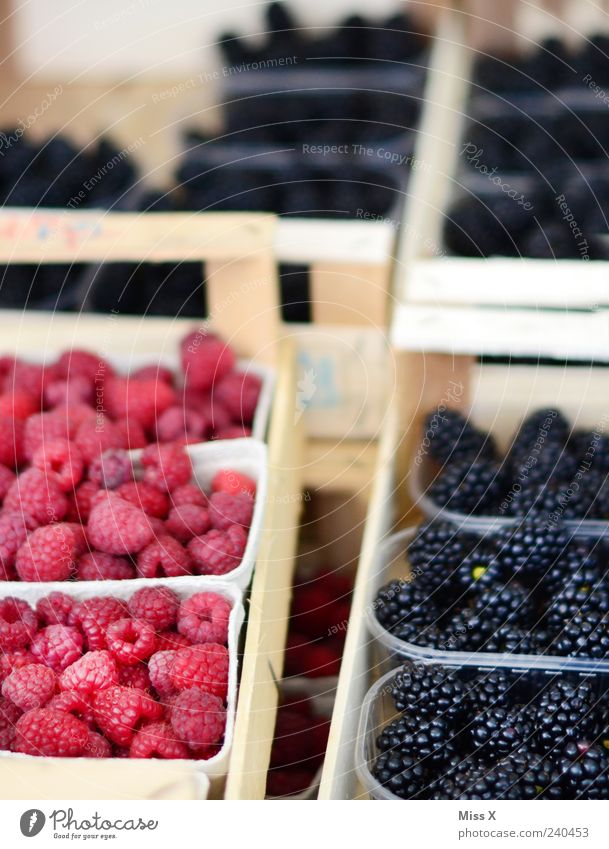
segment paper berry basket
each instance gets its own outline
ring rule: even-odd
[[[197,776],[207,776],[212,781],[212,788],[218,788],[227,773],[233,735],[237,699],[238,677],[238,646],[240,633],[244,618],[242,595],[236,586],[228,584],[211,583],[202,578],[193,577],[179,581],[179,587],[173,579],[152,579],[144,581],[115,581],[66,583],[60,586],[62,592],[79,601],[99,596],[110,596],[127,601],[140,587],[167,586],[182,600],[200,592],[214,592],[226,598],[232,606],[229,622],[228,640],[229,666],[228,692],[226,702],[226,727],[221,750],[208,760],[166,760],[166,765],[178,765],[183,770],[191,770]],[[4,586],[1,598],[13,597],[24,600],[34,607],[39,600],[47,596],[52,590],[52,584],[16,583]],[[80,763],[100,760],[88,758],[39,758],[25,754],[0,751],[0,758],[6,761],[13,759],[58,763],[77,770]],[[107,762],[116,763],[117,768],[122,759],[101,759]]]

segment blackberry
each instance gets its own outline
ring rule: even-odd
[[[409,582],[394,580],[380,590],[374,602],[374,609],[376,618],[383,627],[392,632],[397,628],[407,623],[409,626],[421,629],[434,623],[438,616],[437,610],[425,591],[413,581]]]
[[[437,521],[421,525],[408,548],[408,558],[412,572],[420,583],[430,592],[444,586],[463,558],[479,544],[474,536],[458,532],[454,525],[447,522]]]
[[[463,558],[455,571],[454,581],[459,590],[466,593],[473,593],[478,592],[486,586],[502,582],[506,575],[503,565],[495,553],[479,548]]]
[[[429,497],[440,507],[453,511],[474,515],[482,515],[495,512],[500,504],[505,487],[503,473],[500,467],[493,463],[463,460],[448,466],[432,484],[429,490]]]
[[[468,731],[471,742],[482,758],[494,761],[500,759],[526,743],[533,733],[533,725],[525,716],[525,710],[521,705],[512,708],[492,707],[474,717],[469,726]]]
[[[394,636],[403,641],[412,644],[432,648],[438,650],[444,650],[446,647],[447,639],[443,631],[435,625],[430,625],[422,627],[414,623],[406,622],[392,628],[392,632]]]
[[[372,771],[379,784],[401,799],[410,799],[419,797],[426,785],[426,771],[422,764],[411,756],[392,752],[385,752],[378,756]]]
[[[559,773],[552,759],[531,751],[528,745],[524,745],[507,756],[501,763],[508,764],[518,774],[521,798],[525,800],[541,799],[560,799],[562,795],[559,780]]]
[[[603,659],[609,655],[609,629],[606,618],[595,612],[578,614],[565,624],[562,630],[552,643],[552,648],[556,654],[564,656],[587,657],[594,659]]]
[[[513,700],[513,678],[509,673],[503,670],[497,670],[487,673],[480,673],[475,679],[469,693],[469,699],[475,712],[483,712],[489,709],[502,707],[506,709]]]
[[[450,756],[441,773],[434,778],[430,783],[427,789],[426,798],[437,800],[447,799],[451,798],[457,784],[461,782],[461,776],[473,768],[474,762],[469,756],[464,756],[456,752]]]
[[[507,574],[528,586],[536,585],[562,556],[569,543],[568,533],[559,529],[546,529],[535,520],[525,521],[514,527],[501,528],[497,535],[497,556]]]
[[[477,615],[470,609],[466,608],[453,616],[444,627],[444,635],[445,639],[444,648],[457,651],[478,651],[490,636],[492,632],[492,628],[487,621]]]
[[[548,446],[564,448],[568,441],[570,429],[569,424],[563,415],[553,408],[538,409],[524,418],[510,448],[509,455],[512,464],[519,464],[525,461],[530,457],[534,461],[544,457]]]
[[[534,605],[528,590],[515,582],[508,584],[494,584],[484,587],[477,597],[472,611],[496,629],[506,625],[527,628],[533,620],[534,614]]]
[[[595,432],[575,431],[572,436],[571,442],[571,446],[573,453],[580,463],[587,463],[596,471],[602,472],[605,474],[609,474],[609,436],[605,436]]]
[[[585,742],[576,742],[570,741],[565,746],[561,758],[558,763],[559,779],[564,792],[563,798],[597,800],[609,798],[609,758],[607,750],[599,746],[592,746]]]
[[[540,696],[535,714],[536,727],[535,736],[537,746],[546,753],[561,747],[563,743],[593,736],[595,731],[594,703],[592,689],[586,681],[574,685],[563,679],[559,678]]]
[[[605,617],[609,612],[609,592],[602,587],[577,582],[573,582],[558,593],[549,605],[545,613],[544,620],[545,626],[552,635],[556,635],[577,615],[597,614]]]
[[[441,717],[435,717],[422,722],[418,716],[412,715],[406,715],[390,723],[382,732],[377,739],[377,748],[382,752],[390,752],[410,756],[417,761],[423,762],[426,768],[441,768],[455,752],[452,742],[452,733],[448,723]]]
[[[510,800],[517,800],[522,798],[518,775],[508,762],[500,762],[491,766],[480,764],[475,764],[457,776],[453,782],[446,784],[447,795],[435,797],[444,799],[493,800],[499,799]]]
[[[542,653],[548,640],[541,632],[533,631],[508,625],[504,625],[492,633],[484,643],[482,649],[487,652],[498,653],[523,654],[530,655]]]
[[[592,589],[602,586],[605,582],[605,570],[600,564],[598,551],[590,551],[586,544],[573,541],[565,550],[562,555],[544,577],[544,585],[549,596],[553,597],[568,587],[574,587],[579,591],[586,591],[587,587]]]
[[[397,710],[404,712],[410,712],[422,718],[430,718],[441,715],[446,721],[451,722],[461,719],[465,714],[467,706],[467,691],[464,685],[450,670],[423,664],[406,664],[395,677],[391,689],[391,694]]]
[[[436,461],[442,465],[462,459],[494,459],[496,455],[496,445],[493,437],[473,426],[469,420],[456,410],[446,410],[442,412],[436,412],[428,415],[424,423],[425,439],[429,439],[429,455]]]

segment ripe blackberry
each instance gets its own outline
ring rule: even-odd
[[[449,510],[474,515],[482,515],[496,512],[505,490],[504,476],[500,467],[487,461],[475,462],[468,460],[462,460],[447,467],[431,486],[429,492],[430,498],[439,506]]]
[[[384,752],[377,758],[373,770],[373,774],[381,786],[385,788],[395,795],[402,799],[420,798],[426,784],[426,771],[421,763],[411,756],[392,752]]]
[[[404,624],[421,629],[434,623],[438,616],[434,603],[416,581],[407,582],[396,580],[381,588],[374,602],[375,615],[380,624],[388,630],[393,632]]]
[[[558,677],[549,689],[543,692],[539,699],[535,714],[535,734],[536,744],[544,753],[560,749],[565,742],[590,738],[594,736],[596,719],[594,713],[594,701],[592,689],[589,683],[582,681],[575,686],[564,679]]]
[[[507,575],[514,578],[528,586],[533,586],[547,574],[564,555],[569,543],[569,535],[561,529],[547,529],[534,519],[522,521],[516,528],[508,527],[501,529],[497,535],[497,555]]]
[[[411,569],[417,580],[429,593],[441,587],[444,588],[463,558],[473,550],[481,548],[475,536],[461,533],[452,523],[436,521],[431,523],[421,525],[408,548],[408,558]]]
[[[596,612],[576,614],[570,621],[565,623],[561,631],[554,640],[551,645],[553,652],[562,656],[574,656],[589,657],[593,659],[601,659],[609,656],[609,628],[606,618]]]
[[[495,584],[504,580],[506,574],[502,563],[495,553],[479,547],[463,558],[454,573],[454,584],[463,592],[474,594],[490,584]]]
[[[491,707],[474,718],[468,727],[468,734],[474,748],[483,758],[493,761],[504,757],[527,742],[533,733],[533,724],[525,717],[525,711],[521,705],[509,708],[499,707]]]
[[[452,742],[452,733],[448,723],[441,717],[435,717],[423,722],[415,715],[405,715],[387,725],[377,739],[377,748],[382,752],[411,756],[417,761],[423,762],[426,768],[441,768],[455,751]]]
[[[510,448],[509,455],[510,462],[514,465],[524,462],[530,457],[535,460],[539,460],[540,455],[544,456],[548,446],[564,448],[569,438],[570,426],[562,414],[555,409],[540,409],[530,414],[523,420]]]
[[[540,653],[545,649],[546,640],[545,633],[516,627],[511,625],[505,625],[493,632],[484,642],[482,649],[487,652],[531,655]]]
[[[575,431],[572,436],[570,444],[573,453],[580,462],[588,462],[595,471],[603,472],[606,475],[609,471],[609,437],[586,431]]]
[[[485,587],[477,596],[473,609],[474,613],[497,629],[505,625],[527,628],[534,619],[534,605],[528,590],[516,582],[505,585],[493,584]]]
[[[544,618],[544,624],[552,635],[560,634],[563,628],[578,614],[585,616],[589,614],[597,614],[602,617],[606,617],[609,612],[609,592],[600,586],[596,588],[589,584],[581,584],[576,582],[569,585],[556,595],[547,608]]]
[[[444,650],[452,647],[448,645],[449,639],[443,630],[432,624],[422,627],[412,622],[408,621],[394,627],[391,632],[399,639],[405,642],[438,650]]]
[[[470,757],[457,753],[453,753],[448,760],[440,774],[436,776],[430,781],[425,797],[434,800],[451,799],[456,784],[460,782],[462,776],[472,768],[474,762]]]
[[[442,412],[434,412],[427,416],[424,427],[424,437],[430,441],[429,453],[432,458],[442,465],[464,458],[494,459],[496,455],[496,445],[493,437],[477,428],[466,418],[456,410],[446,410]]]
[[[514,680],[510,674],[503,670],[497,670],[486,673],[481,673],[477,675],[469,692],[469,700],[475,712],[481,712],[498,707],[506,707],[514,700],[513,693]]]
[[[591,552],[585,543],[573,541],[554,564],[547,572],[544,578],[544,586],[550,599],[571,585],[583,591],[587,587],[596,588],[606,583],[605,568],[601,563],[599,548]]]
[[[577,743],[570,740],[564,748],[562,757],[558,763],[558,770],[560,774],[560,782],[563,789],[563,798],[597,800],[609,798],[609,755],[606,749],[600,746],[593,746],[585,742]]]
[[[504,761],[490,766],[482,764],[475,764],[458,776],[448,791],[448,795],[439,798],[478,800],[494,800],[498,799],[517,800],[523,798],[518,775],[508,762]]]
[[[552,759],[533,752],[527,743],[509,755],[501,762],[509,765],[518,775],[521,794],[520,798],[527,800],[542,798],[547,799],[561,799],[562,793],[558,780],[559,774]]]
[[[394,678],[391,689],[391,694],[397,709],[404,712],[411,711],[420,717],[432,718],[440,715],[449,721],[459,720],[467,710],[466,687],[451,671],[440,667],[428,666],[424,664],[406,664]]]

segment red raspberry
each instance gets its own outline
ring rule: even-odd
[[[192,557],[196,570],[200,574],[222,575],[231,572],[239,566],[245,550],[247,539],[247,535],[244,529],[239,525],[231,525],[227,531],[213,530],[202,536],[193,539],[188,545],[188,550]]]
[[[232,495],[224,492],[217,492],[212,494],[209,500],[209,517],[213,527],[219,530],[226,530],[232,525],[236,524],[248,529],[251,523],[254,505],[254,501],[249,495],[243,494]]]
[[[0,654],[0,682],[4,681],[13,670],[18,669],[31,663],[36,663],[35,659],[31,653],[25,649],[21,648],[14,651],[8,651]]]
[[[65,669],[61,675],[59,681],[61,689],[65,691],[75,691],[84,696],[91,696],[97,692],[118,683],[118,674],[116,662],[112,655],[107,651],[90,651]]]
[[[131,380],[137,380],[148,381],[152,380],[156,382],[160,381],[173,387],[174,381],[174,374],[172,370],[159,364],[143,366],[131,372],[129,376]]]
[[[31,462],[35,454],[41,446],[59,439],[66,439],[69,435],[65,419],[53,412],[45,412],[30,416],[25,423],[23,441],[23,451],[25,458]]]
[[[165,524],[166,529],[177,539],[184,544],[194,537],[205,533],[210,530],[211,526],[210,517],[207,510],[194,504],[186,504],[173,508],[170,512]]]
[[[114,580],[122,580],[135,578],[135,570],[132,564],[125,558],[99,552],[91,552],[80,556],[77,565],[77,577],[79,581]]]
[[[146,578],[151,578],[163,576],[170,577],[181,576],[192,572],[190,555],[186,549],[181,546],[179,542],[169,535],[161,535],[137,555],[137,571],[140,576]]]
[[[253,420],[262,386],[262,381],[259,376],[251,372],[243,372],[233,371],[227,375],[218,383],[214,387],[213,394],[228,411],[234,421],[250,425]]]
[[[184,402],[185,406],[192,408],[203,414],[209,422],[209,426],[212,432],[227,427],[231,424],[231,418],[229,412],[219,401],[213,392],[202,394],[198,392],[195,393],[186,386],[184,393]]]
[[[24,451],[24,426],[22,421],[8,416],[0,416],[0,463],[11,469],[13,469],[21,464],[25,458]]]
[[[164,443],[169,442],[203,442],[209,429],[209,423],[202,413],[180,406],[171,406],[157,420],[156,434],[158,442]]]
[[[76,624],[80,626],[86,639],[89,651],[101,650],[106,649],[106,631],[111,623],[128,615],[128,611],[125,602],[109,597],[97,597],[81,601],[72,612],[70,624]]]
[[[190,458],[183,446],[175,443],[169,443],[161,444],[155,443],[148,446],[143,450],[141,460],[144,470],[144,481],[164,492],[170,492],[177,487],[190,482],[192,475],[192,466]]]
[[[22,712],[16,705],[0,696],[0,750],[11,750],[15,736],[15,729],[16,723]]]
[[[89,738],[89,730],[86,724],[68,713],[52,709],[44,708],[28,711],[17,721],[14,747],[14,751],[26,754],[53,757],[78,757],[83,754]]]
[[[90,464],[108,450],[122,448],[123,439],[115,424],[108,417],[98,414],[80,424],[76,432],[75,441],[79,448],[86,463]]]
[[[13,471],[6,467],[7,466],[0,465],[0,502],[2,502],[11,485],[14,481],[16,477]]]
[[[130,748],[129,757],[134,758],[189,759],[190,755],[188,748],[182,743],[175,739],[175,735],[169,723],[161,722],[149,723],[136,733]]]
[[[91,731],[90,731],[87,743],[83,752],[83,757],[100,758],[108,758],[112,756],[112,746],[101,734]]]
[[[117,431],[120,435],[121,441],[121,447],[126,450],[131,451],[143,448],[148,444],[148,440],[142,426],[136,420],[120,419],[115,423]]]
[[[45,706],[49,709],[58,710],[75,716],[85,722],[90,729],[95,728],[95,720],[90,695],[84,692],[79,692],[76,690],[64,690],[54,696]]]
[[[5,416],[10,417],[24,421],[30,416],[40,411],[40,404],[36,397],[24,391],[17,390],[9,392],[6,392],[0,395],[0,416]]]
[[[28,528],[26,524],[27,518],[22,514],[16,511],[5,510],[0,515],[0,579],[5,580],[12,580],[14,576],[14,566],[17,551],[27,538]]]
[[[158,635],[157,652],[166,651],[171,651],[189,647],[192,645],[191,641],[183,635],[175,632],[164,632]]]
[[[119,684],[123,686],[137,688],[145,691],[149,691],[151,687],[151,683],[148,671],[145,664],[131,666],[127,666],[120,664],[118,667]]]
[[[96,422],[96,413],[90,406],[79,403],[67,403],[53,409],[49,415],[52,421],[57,422],[61,422],[64,430],[63,436],[68,438],[71,442],[74,440],[80,426],[85,422]]]
[[[137,591],[128,602],[128,607],[131,614],[135,619],[143,620],[152,626],[157,633],[171,628],[176,624],[178,609],[180,602],[178,597],[169,587],[146,587]]]
[[[240,425],[230,425],[219,429],[215,430],[212,438],[215,440],[223,440],[249,438],[252,434],[252,432],[250,428]]]
[[[241,493],[249,495],[253,498],[255,497],[257,488],[256,483],[253,479],[237,471],[227,469],[218,471],[212,480],[211,487],[212,492],[223,492],[232,495],[236,495]]]
[[[35,397],[39,398],[42,393],[45,376],[45,367],[40,364],[30,362],[17,358],[14,361],[6,379],[6,386],[13,391],[16,389],[22,390]],[[49,375],[52,375],[52,368],[49,368]]]
[[[85,481],[79,486],[71,497],[71,502],[68,516],[71,521],[86,523],[89,517],[92,505],[92,501],[99,491],[95,484],[90,481]]]
[[[62,526],[71,530],[74,536],[75,544],[75,555],[77,558],[89,550],[88,541],[86,535],[86,530],[83,525],[77,522],[67,522],[62,523]]]
[[[199,687],[203,690],[224,699],[228,690],[229,656],[228,651],[225,646],[213,643],[178,650],[171,670],[171,680],[176,689],[183,690],[192,687]]]
[[[187,483],[174,489],[171,494],[171,500],[174,507],[182,506],[186,504],[191,505],[196,505],[202,507],[207,507],[208,501],[206,494],[195,484]]]
[[[45,387],[44,394],[45,405],[50,408],[55,408],[59,406],[86,404],[90,404],[93,400],[93,387],[89,380],[80,376],[75,376],[69,380],[60,380],[49,382]]]
[[[74,606],[75,602],[73,598],[59,591],[54,591],[42,599],[37,602],[36,609],[41,625],[52,625],[59,624],[64,625],[68,624],[68,617]]]
[[[121,486],[133,477],[133,471],[132,462],[127,452],[122,449],[113,449],[105,452],[99,457],[92,461],[89,467],[88,474],[89,479],[99,488],[104,488],[108,490],[115,490]]]
[[[144,512],[115,494],[108,493],[98,497],[92,508],[87,525],[87,534],[90,544],[98,550],[106,553],[119,555],[136,553],[140,551],[153,540],[153,531]]]
[[[169,498],[165,493],[161,492],[155,487],[141,481],[126,483],[119,487],[117,493],[120,497],[143,510],[147,515],[158,518],[164,519],[167,515],[169,508]]]
[[[80,481],[84,472],[84,462],[80,451],[77,446],[65,439],[57,439],[44,442],[36,451],[32,459],[32,465],[46,473],[53,472],[57,475],[57,480],[62,491],[67,492],[72,490]]]
[[[106,635],[107,646],[117,661],[129,666],[134,665],[149,658],[154,653],[157,641],[154,629],[147,623],[141,620],[125,618],[113,622],[108,628]]]
[[[70,577],[75,566],[76,558],[76,544],[74,534],[70,527],[65,524],[55,524],[39,528],[29,535],[27,539],[18,550],[15,563],[17,572],[22,581],[64,581]]]
[[[4,681],[2,685],[2,695],[11,702],[24,711],[30,710],[44,706],[53,695],[56,689],[57,681],[55,673],[45,665],[36,663],[27,665],[14,670]]]
[[[114,370],[108,362],[97,354],[86,350],[75,348],[62,353],[57,362],[57,372],[60,377],[72,379],[77,376],[85,377],[91,383],[98,382],[106,377],[113,376]]]
[[[153,721],[161,719],[163,711],[162,706],[141,690],[119,686],[113,686],[95,693],[93,701],[96,721],[101,731],[111,742],[124,747],[130,745],[136,732],[148,720]]]
[[[124,418],[136,421],[146,430],[150,430],[154,428],[157,417],[176,402],[176,394],[172,387],[163,381],[149,380],[133,380],[123,377],[116,377],[106,382],[105,400],[110,413],[115,419]]]
[[[60,484],[58,476],[52,472],[46,473],[37,468],[30,468],[18,477],[9,489],[4,501],[4,509],[23,513],[29,516],[39,525],[45,525],[61,521],[65,516],[68,510],[68,502]]]
[[[165,699],[177,692],[171,680],[171,671],[176,654],[176,650],[164,650],[155,652],[150,658],[148,665],[148,671],[151,684],[158,694],[161,699]]]
[[[83,637],[78,629],[66,625],[56,624],[48,626],[39,632],[33,639],[30,650],[36,660],[51,668],[56,674],[61,672],[81,657],[83,650]]]
[[[187,637],[193,644],[216,643],[225,644],[228,640],[228,629],[231,610],[231,604],[227,599],[215,593],[209,592],[200,592],[185,600],[180,605],[178,615],[178,631]]]
[[[185,690],[178,695],[173,705],[171,715],[171,726],[177,737],[195,751],[205,749],[209,746],[219,742],[223,736],[226,724],[226,712],[221,699],[194,687]]]
[[[27,602],[16,598],[8,597],[0,600],[0,649],[10,651],[21,648],[29,644],[37,630],[37,618],[34,611]]]
[[[184,338],[181,343],[181,361],[186,385],[201,391],[206,391],[233,369],[235,362],[235,357],[230,347],[213,334],[204,334],[198,331],[193,331]]]

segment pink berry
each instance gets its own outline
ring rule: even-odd
[[[205,493],[195,484],[187,483],[174,489],[171,494],[171,501],[174,507],[182,506],[186,504],[191,505],[196,505],[202,507],[207,507],[208,503],[208,499]]]
[[[140,576],[146,578],[151,578],[164,576],[169,577],[176,577],[192,573],[190,553],[181,546],[179,542],[169,535],[162,535],[140,552],[137,557],[137,571]]]
[[[247,542],[247,535],[244,529],[239,525],[232,525],[226,531],[212,530],[206,534],[191,540],[188,546],[195,568],[198,574],[222,575],[231,572],[240,565]]]
[[[167,531],[182,543],[186,543],[195,536],[199,536],[205,533],[211,529],[211,525],[210,516],[208,510],[193,504],[185,504],[171,509],[165,524]]]
[[[130,561],[125,558],[100,552],[91,552],[80,556],[77,565],[77,577],[79,581],[118,580],[130,579],[135,577],[135,570]]]
[[[28,603],[20,599],[8,597],[0,600],[0,648],[4,651],[10,651],[24,647],[29,644],[37,630],[37,618],[35,613]]]
[[[231,608],[230,601],[216,593],[208,592],[200,592],[181,602],[178,614],[178,631],[187,637],[193,644],[216,643],[226,643],[228,639],[228,631]]]
[[[33,531],[17,552],[15,564],[17,572],[22,581],[64,581],[70,577],[75,566],[76,554],[76,545],[73,531],[66,524],[46,525]]]
[[[254,498],[256,494],[256,482],[251,478],[237,471],[228,469],[217,472],[212,481],[211,488],[213,492],[224,492],[232,495],[236,495],[242,493],[249,495]]]
[[[90,651],[66,668],[60,676],[60,685],[62,690],[69,691],[75,691],[86,696],[91,696],[97,692],[118,683],[118,673],[115,658],[107,651]]]
[[[161,718],[163,709],[161,705],[144,692],[136,688],[117,686],[113,686],[98,692],[94,695],[93,703],[97,725],[108,740],[122,747],[126,747],[130,745],[137,731],[141,726],[149,721],[155,721]]]
[[[68,713],[46,708],[30,710],[21,716],[17,722],[14,746],[14,751],[26,754],[51,757],[77,757],[83,754],[89,738],[89,729],[85,723]]]
[[[161,699],[165,699],[177,692],[171,679],[171,671],[176,654],[176,650],[164,650],[155,652],[149,659],[148,668],[151,683]]]
[[[39,619],[42,625],[67,625],[69,616],[75,603],[74,599],[66,594],[58,591],[54,591],[42,599],[37,602],[36,611]]]
[[[226,375],[214,388],[214,395],[230,413],[232,419],[236,422],[250,425],[253,420],[262,386],[262,381],[259,376],[251,372],[241,372],[233,371]]]
[[[120,497],[143,510],[149,516],[162,519],[166,517],[168,512],[170,503],[167,494],[152,486],[142,481],[131,481],[122,485],[118,488],[117,493]]]
[[[193,331],[184,338],[181,343],[181,361],[186,385],[201,391],[207,391],[218,381],[231,371],[235,363],[235,357],[229,346],[212,334],[204,334],[198,331]]]
[[[253,499],[248,495],[241,493],[234,495],[223,492],[216,492],[211,495],[209,501],[209,518],[213,527],[219,530],[226,530],[232,525],[236,524],[248,529],[251,524],[254,505]]]
[[[191,687],[198,687],[223,699],[226,698],[228,687],[229,663],[229,654],[225,646],[213,643],[177,650],[171,670],[171,680],[174,686],[179,690],[187,689]]]
[[[129,758],[187,759],[191,757],[186,745],[178,740],[170,724],[163,722],[157,722],[146,725],[136,733],[130,747]]]
[[[40,663],[34,663],[14,670],[4,681],[2,685],[2,696],[24,711],[31,710],[44,706],[51,698],[55,692],[57,681],[56,676],[53,670]]]
[[[109,490],[115,490],[132,478],[133,474],[132,462],[127,452],[122,449],[110,449],[91,462],[88,472],[88,477],[97,487]]]
[[[78,629],[66,625],[56,624],[48,626],[39,632],[33,639],[30,650],[37,661],[44,664],[57,673],[61,672],[81,657],[83,650],[83,637]]]
[[[87,533],[90,544],[100,551],[115,555],[133,554],[140,551],[152,541],[153,531],[144,512],[115,494],[108,493],[93,504],[87,525]]]
[[[194,751],[205,749],[209,746],[219,742],[223,736],[226,724],[226,712],[221,699],[196,687],[184,690],[177,697],[171,710],[171,726],[177,738],[185,743]]]
[[[177,487],[190,482],[192,475],[192,464],[188,454],[182,445],[174,443],[167,443],[163,444],[155,443],[143,449],[141,460],[144,470],[144,481],[157,488],[162,492],[170,492]]]
[[[68,511],[68,502],[60,484],[58,476],[52,472],[44,472],[37,468],[29,468],[18,477],[9,489],[4,501],[3,509],[19,512],[27,515],[39,525],[48,525],[62,520]]]
[[[175,625],[180,604],[178,596],[168,587],[145,587],[135,592],[128,602],[129,611],[134,618],[145,621],[157,632],[168,630]]]
[[[156,635],[153,627],[143,620],[124,618],[114,622],[107,628],[106,639],[108,648],[117,661],[128,666],[134,665],[146,660],[154,653],[157,642]]]

